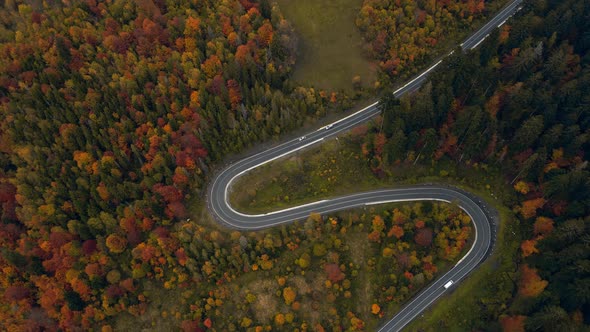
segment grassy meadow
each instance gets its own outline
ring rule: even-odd
[[[295,81],[318,88],[334,91],[343,90],[352,92],[352,81],[355,76],[360,75],[363,86],[372,86],[376,78],[376,68],[362,53],[362,37],[355,25],[355,20],[363,0],[277,0],[278,5],[285,16],[293,25],[299,37],[299,54],[293,77]]]

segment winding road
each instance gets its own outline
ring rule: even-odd
[[[433,184],[427,184],[358,193],[319,201],[286,209],[260,214],[246,214],[235,210],[229,203],[228,197],[233,181],[248,171],[272,161],[319,143],[326,139],[337,135],[367,121],[381,112],[376,102],[331,124],[320,128],[302,137],[288,141],[233,163],[218,173],[211,183],[207,195],[207,203],[210,210],[217,220],[228,227],[241,230],[258,230],[305,219],[313,212],[322,214],[342,210],[392,202],[432,200],[455,203],[469,215],[474,223],[475,237],[472,246],[465,256],[452,268],[416,295],[392,318],[377,331],[399,331],[437,299],[463,279],[489,255],[493,247],[498,221],[485,202],[473,195],[457,188]],[[489,34],[493,29],[505,23],[508,18],[518,11],[523,0],[514,0],[502,9],[498,14],[461,44],[462,50],[469,50],[478,46]],[[398,97],[416,90],[424,81],[429,73],[443,61],[439,61],[406,84],[395,91],[394,95]],[[450,280],[453,284],[448,287]]]

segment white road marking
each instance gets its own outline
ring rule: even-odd
[[[393,92],[394,96],[398,92],[422,77],[438,66],[442,61],[443,60],[439,60],[439,61],[422,73],[420,75],[409,82],[405,84],[405,85]]]
[[[473,50],[474,49],[482,43],[489,35],[488,33],[486,36],[485,36],[472,47],[469,49]]]

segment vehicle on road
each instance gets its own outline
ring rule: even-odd
[[[327,125],[323,128],[326,130],[330,129],[331,127],[332,129],[333,124],[328,124],[330,125]]]
[[[306,137],[307,136],[303,136],[301,137],[297,140],[301,141],[305,139]]]
[[[452,284],[453,286],[453,281],[451,280],[445,284],[444,287],[446,289],[448,289]]]

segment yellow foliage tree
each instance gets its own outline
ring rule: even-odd
[[[106,245],[112,253],[122,253],[125,249],[127,243],[126,239],[116,234],[112,234],[107,237],[106,241]]]
[[[294,317],[293,313],[288,313],[285,315],[285,319],[287,323],[292,323],[294,319]]]
[[[406,218],[406,217],[403,212],[402,212],[397,208],[393,210],[393,215],[392,219],[394,224],[402,224],[405,222]]]
[[[383,249],[383,257],[392,257],[392,256],[394,252],[394,250],[390,248],[387,247]]]
[[[305,253],[297,260],[297,264],[302,268],[306,268],[310,265],[310,261],[311,259],[309,255],[310,254]]]
[[[526,195],[529,191],[529,187],[527,183],[523,181],[519,181],[514,185],[514,189],[518,192],[524,195]]]
[[[250,318],[246,317],[244,317],[241,322],[240,326],[245,328],[249,327],[252,323],[252,320]]]

